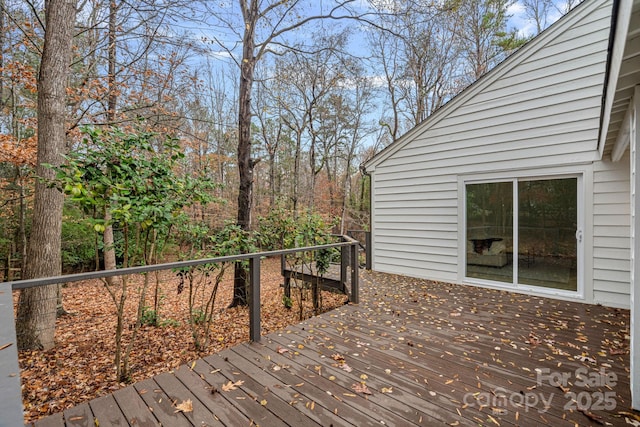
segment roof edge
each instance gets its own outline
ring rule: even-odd
[[[633,10],[633,1],[626,1],[614,0],[606,69],[603,85],[602,102],[600,121],[600,125],[597,148],[601,159],[604,153],[612,108],[623,58],[627,35]]]
[[[424,120],[415,126],[390,145],[386,147],[363,164],[364,171],[373,172],[376,166],[383,162],[388,158],[408,144],[415,136],[426,131],[440,120],[446,116],[447,112],[486,86],[499,78],[508,71],[511,65],[520,61],[535,53],[547,40],[553,38],[565,27],[571,25],[572,21],[580,19],[586,13],[591,10],[589,6],[598,6],[599,0],[585,0],[521,47],[477,80],[468,86]],[[620,0],[612,0],[617,4]]]

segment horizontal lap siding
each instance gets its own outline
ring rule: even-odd
[[[424,184],[416,186],[409,183],[402,184],[405,180],[395,180],[391,183],[383,181],[379,188],[377,178],[374,185],[376,209],[375,214],[375,234],[376,270],[385,271],[419,277],[427,277],[439,280],[456,281],[451,272],[456,270],[456,250],[455,238],[457,231],[457,186],[454,176],[444,177],[432,177],[424,176]]]
[[[458,205],[462,202],[458,193],[458,177],[502,170],[532,169],[592,162],[596,159],[599,121],[611,8],[610,2],[602,6],[591,5],[565,29],[546,37],[546,45],[526,46],[484,79],[452,101],[420,128],[414,130],[403,146],[376,165],[373,179],[374,207],[373,223],[375,269],[382,271],[448,281],[458,281]],[[605,216],[601,216],[603,228],[619,218]]]
[[[594,167],[594,195],[593,220],[594,230],[593,266],[594,272],[593,277],[594,301],[605,304],[629,305],[630,281],[630,205],[629,156],[628,152],[619,162],[614,163],[609,161],[597,162]]]

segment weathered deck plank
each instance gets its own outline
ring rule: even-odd
[[[65,410],[64,412],[65,426],[68,427],[81,427],[89,424],[94,421],[94,417],[90,407],[88,403],[84,403]]]
[[[255,424],[269,426],[287,426],[281,419],[275,415],[262,405],[257,398],[257,394],[248,387],[246,387],[239,381],[244,381],[244,377],[243,373],[237,371],[233,372],[226,368],[221,367],[215,360],[209,361],[213,356],[206,359],[199,360],[194,367],[194,371],[201,375],[226,401],[226,404],[231,404],[239,412],[246,415],[249,419],[251,424]],[[225,391],[222,387],[229,384],[237,384],[232,387],[228,385],[228,390]]]
[[[94,425],[92,417],[100,419],[107,414],[116,422],[129,421],[130,425],[158,426],[246,425],[281,426],[455,425],[552,426],[628,425],[629,409],[628,311],[469,287],[465,287],[368,272],[363,274],[361,304],[343,307],[264,337],[261,343],[243,344],[131,386],[44,420],[42,425]],[[176,411],[176,404],[191,399],[193,411]],[[372,394],[353,389],[364,384]]]
[[[271,402],[280,402],[280,405],[286,404],[308,417],[311,421],[301,420],[306,424],[312,424],[324,426],[338,424],[342,421],[339,416],[318,403],[314,403],[314,410],[305,410],[299,407],[305,406],[309,409],[312,400],[298,400],[302,395],[294,388],[295,384],[289,383],[289,387],[282,387],[281,380],[271,376],[267,370],[261,369],[252,363],[236,351],[226,353],[225,359],[237,369],[243,372],[274,394],[277,399],[272,399]],[[270,406],[271,410],[279,410],[274,406]]]
[[[163,390],[175,406],[189,402],[191,403],[192,410],[186,410],[182,412],[189,422],[195,426],[223,426],[223,423],[214,417],[211,411],[191,393],[191,391],[172,373],[163,373],[153,378],[157,384],[161,386]],[[174,408],[174,412],[178,410]]]
[[[165,426],[186,427],[190,427],[191,423],[187,419],[182,412],[177,411],[172,401],[162,389],[158,383],[153,379],[148,379],[134,384],[135,390],[139,393],[147,406],[146,410],[155,416],[161,425]]]
[[[214,419],[221,421],[225,425],[229,426],[238,425],[249,425],[250,421],[245,415],[241,413],[234,407],[228,404],[220,393],[217,393],[217,388],[211,386],[205,381],[195,372],[188,367],[184,365],[173,371],[175,375],[211,412]]]
[[[271,345],[263,346],[259,344],[244,345],[243,354],[249,355],[249,352],[244,350],[252,350],[257,357],[253,356],[257,360],[267,360],[268,369],[278,373],[274,374],[282,381],[285,387],[293,387],[299,395],[297,399],[304,399],[304,407],[298,406],[303,411],[309,410],[313,411],[316,405],[320,404],[337,414],[344,422],[333,425],[363,425],[380,424],[381,418],[377,410],[371,406],[365,397],[354,394],[353,390],[341,387],[329,378],[319,374],[315,369],[315,365],[301,364],[300,360],[290,358],[273,349]],[[281,369],[275,371],[276,366]],[[349,395],[349,400],[345,394]]]
[[[126,418],[120,409],[115,399],[112,394],[104,396],[92,400],[89,404],[94,415],[95,420],[91,420],[93,425],[104,426],[106,425],[111,426],[128,426],[129,424]]]
[[[5,283],[0,283],[0,394],[0,414],[2,414],[3,421],[10,425],[14,425],[22,420],[22,410],[20,390],[21,389],[18,360],[18,356],[15,327],[15,320],[13,316],[13,303],[11,286]]]
[[[57,413],[50,416],[41,419],[35,422],[34,425],[36,427],[64,427],[65,423],[64,422],[63,413]],[[89,426],[92,424],[87,424],[85,425]]]
[[[161,426],[157,420],[152,414],[143,400],[134,387],[130,386],[113,392],[113,395],[121,411],[129,422],[129,424],[138,427],[156,427]]]

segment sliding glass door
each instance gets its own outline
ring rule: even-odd
[[[501,182],[475,183],[466,183],[466,277],[510,284],[516,286],[535,286],[570,291],[578,291],[578,242],[579,230],[578,195],[578,177],[554,179],[515,179]]]

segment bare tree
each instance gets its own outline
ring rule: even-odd
[[[54,172],[45,166],[46,164],[57,165],[61,164],[66,145],[66,91],[71,59],[73,33],[76,14],[76,0],[45,0],[45,19],[46,25],[42,55],[38,77],[38,150],[36,174],[43,178],[36,183],[33,221],[26,261],[25,279],[61,275],[61,235],[63,194],[55,188],[48,188],[46,180],[53,178]],[[21,349],[51,349],[54,345],[57,291],[57,284],[23,290],[20,294],[17,317],[17,328],[18,344]]]
[[[109,0],[109,7],[108,34],[108,44],[107,48],[108,56],[108,73],[107,80],[108,84],[107,105],[107,121],[115,124],[118,95],[118,91],[116,78],[117,68],[117,23],[118,5],[117,0]],[[113,270],[117,268],[114,234],[111,215],[109,209],[105,208],[104,216],[105,224],[105,229],[103,234],[104,252],[103,250],[105,270]],[[115,282],[113,276],[106,279],[108,284],[112,285]]]
[[[522,4],[524,8],[525,14],[528,20],[534,23],[536,27],[536,32],[533,36],[537,35],[545,29],[549,24],[549,17],[550,13],[554,7],[554,0],[522,0]]]
[[[447,2],[430,2],[422,0],[403,0],[390,4],[386,2],[374,2],[379,17],[380,27],[370,33],[369,39],[375,64],[384,78],[386,91],[391,107],[390,112],[382,117],[381,124],[388,130],[391,140],[395,141],[405,129],[415,126],[462,89],[456,78],[459,67],[460,50],[456,32],[458,24],[455,3]]]
[[[563,0],[554,3],[555,8],[563,15],[564,15],[570,11],[584,0]]]
[[[355,18],[349,6],[357,0],[334,0],[326,13],[322,9],[317,13],[308,14],[304,7],[312,5],[302,0],[283,1],[277,0],[238,0],[240,17],[235,13],[239,10],[213,10],[212,14],[219,24],[225,27],[225,31],[235,33],[240,38],[232,43],[241,43],[242,53],[236,58],[240,71],[238,106],[238,137],[237,156],[239,179],[237,214],[237,224],[246,231],[251,228],[254,170],[257,161],[252,155],[252,146],[251,128],[252,117],[251,102],[256,66],[267,54],[277,51],[278,55],[290,49],[291,45],[286,37],[316,21],[327,19],[340,19]],[[235,270],[234,293],[231,306],[247,305],[247,270],[238,263]],[[228,50],[234,58],[233,46],[216,39],[219,45]],[[216,4],[224,9],[224,4],[220,5]]]
[[[268,167],[268,181],[269,209],[275,208],[276,202],[276,194],[280,193],[277,181],[277,164],[278,152],[282,141],[286,138],[290,132],[283,118],[285,113],[282,104],[277,100],[285,95],[280,81],[274,79],[264,80],[256,92],[256,103],[255,116],[258,121],[259,134],[258,138],[262,143],[266,152]]]
[[[395,141],[402,133],[402,105],[407,100],[403,97],[407,94],[402,92],[398,84],[402,71],[401,38],[387,31],[376,31],[369,33],[369,43],[373,49],[372,56],[373,60],[378,63],[381,69],[384,80],[384,88],[387,92],[388,100],[390,107],[390,113],[384,114],[379,123],[382,127],[388,131],[391,141]]]
[[[514,0],[456,0],[455,5],[459,20],[456,26],[456,34],[468,68],[468,83],[477,80],[505,57],[505,49],[501,41],[506,38],[507,9]]]

